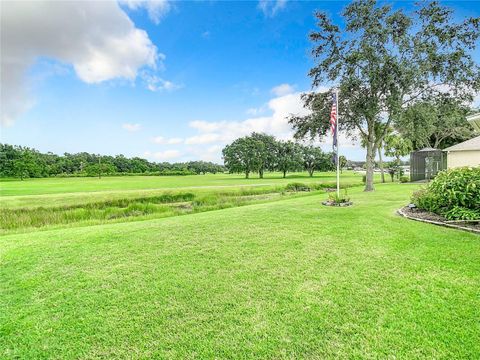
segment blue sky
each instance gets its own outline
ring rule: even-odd
[[[281,138],[289,138],[292,134],[284,119],[288,114],[302,112],[299,93],[310,90],[310,79],[306,76],[313,63],[309,54],[311,45],[306,37],[315,27],[313,13],[316,9],[327,11],[336,19],[347,2],[335,1],[313,2],[275,1],[269,2],[244,1],[240,2],[212,1],[170,2],[162,1],[153,3],[131,0],[123,2],[54,3],[40,2],[3,6],[2,25],[2,76],[13,73],[2,86],[2,105],[6,115],[1,131],[1,142],[24,145],[56,153],[83,151],[115,155],[138,156],[157,161],[181,161],[199,159],[221,162],[221,148],[234,138],[254,130],[270,132]],[[349,140],[341,139],[341,153],[354,160],[364,160],[364,150]],[[452,2],[447,4],[456,8],[458,17],[480,14],[479,2]],[[78,20],[81,13],[89,14],[87,18]],[[323,146],[328,151],[330,147],[328,138]],[[409,7],[410,3],[402,2],[395,5]]]

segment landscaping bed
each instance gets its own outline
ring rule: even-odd
[[[475,232],[480,234],[480,222],[475,220],[469,221],[450,221],[446,219],[442,216],[422,209],[406,206],[398,210],[399,214],[410,219],[426,222],[438,225],[460,229]]]

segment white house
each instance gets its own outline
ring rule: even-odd
[[[443,150],[447,152],[447,168],[451,168],[465,166],[480,166],[480,136],[476,137]],[[475,132],[480,133],[480,113],[476,113],[467,117],[467,121],[471,124],[475,131]]]
[[[447,152],[447,168],[450,168],[466,166],[480,166],[480,136],[476,137],[443,150]]]

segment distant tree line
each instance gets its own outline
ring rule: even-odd
[[[148,175],[185,175],[224,172],[226,167],[211,162],[199,161],[194,161],[182,163],[152,162],[138,157],[128,158],[123,155],[112,156],[92,154],[84,152],[72,154],[68,153],[61,155],[50,153],[42,153],[32,148],[6,144],[0,144],[0,177],[33,178],[56,176],[90,176],[139,174]]]
[[[247,179],[251,173],[258,173],[262,179],[265,171],[280,171],[286,177],[287,172],[302,171],[307,171],[311,177],[315,171],[330,171],[336,169],[333,160],[333,154],[324,152],[318,147],[310,145],[303,145],[290,141],[280,141],[270,135],[254,132],[251,135],[239,138],[228,145],[222,150],[225,167],[232,173],[244,173]],[[346,160],[343,156],[339,164],[346,166]]]

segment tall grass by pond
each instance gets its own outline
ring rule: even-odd
[[[128,221],[138,219],[167,217],[239,206],[260,202],[271,201],[303,192],[331,187],[333,184],[310,184],[292,183],[285,186],[276,186],[265,188],[239,188],[234,190],[228,189],[212,191],[165,193],[160,195],[104,200],[95,202],[54,206],[42,206],[30,208],[6,208],[0,210],[0,228],[2,233],[19,231],[18,230],[83,223],[90,225],[108,222]]]

